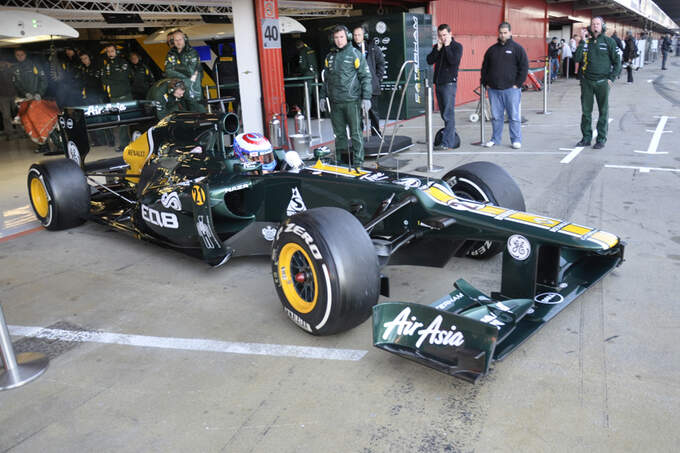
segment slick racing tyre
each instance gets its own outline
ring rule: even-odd
[[[29,197],[36,216],[43,226],[49,230],[58,230],[70,228],[82,224],[85,220],[90,208],[90,190],[84,174],[79,166],[73,161],[69,159],[59,159],[40,162],[32,165],[29,170],[27,181]]]
[[[298,327],[314,335],[327,335],[337,333],[353,328],[367,319],[379,296],[379,270],[377,256],[370,238],[359,221],[348,212],[339,208],[323,207],[308,210],[290,217],[280,226],[273,244],[272,262],[273,276],[276,289],[286,314]]]
[[[455,168],[445,175],[443,179],[449,186],[456,196],[481,202],[487,202],[499,206],[520,211],[525,211],[525,204],[523,196],[519,187],[512,177],[501,167],[491,162],[472,162]],[[503,250],[503,243],[491,241],[468,241],[462,250],[467,250],[464,255],[478,259],[484,259],[492,257]]]

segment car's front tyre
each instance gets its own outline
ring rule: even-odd
[[[327,335],[337,333],[353,328],[367,319],[379,296],[379,270],[377,256],[370,238],[359,221],[346,210],[330,207],[322,207],[308,210],[290,217],[280,226],[273,244],[272,268],[275,287],[287,315],[297,326],[314,335]]]

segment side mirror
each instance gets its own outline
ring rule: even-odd
[[[262,163],[258,162],[239,162],[233,165],[236,172],[246,173],[244,172],[262,171]]]
[[[331,149],[326,146],[325,146],[314,149],[313,153],[315,158],[318,159],[323,159],[331,155]]]

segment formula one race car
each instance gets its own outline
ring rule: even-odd
[[[524,199],[516,183],[503,169],[489,162],[468,163],[451,171],[442,179],[345,167],[328,162],[329,149],[315,150],[316,160],[304,163],[295,152],[274,151],[260,134],[240,134],[232,147],[225,147],[223,134],[234,134],[233,115],[179,114],[168,116],[129,145],[121,158],[86,163],[80,122],[67,131],[71,159],[47,160],[33,165],[28,172],[28,190],[35,214],[48,230],[71,228],[89,219],[199,257],[216,267],[236,256],[271,255],[273,280],[287,316],[300,328],[314,335],[327,335],[351,329],[372,315],[375,346],[471,381],[486,373],[491,362],[507,354],[623,260],[624,246],[617,236],[597,229],[525,212]],[[389,297],[389,283],[381,271],[386,264],[444,265],[453,256],[483,259],[503,253],[501,291],[487,296],[460,279],[454,291],[429,306],[399,302],[377,303],[380,293]]]

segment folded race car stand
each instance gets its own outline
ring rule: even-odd
[[[38,353],[22,353],[17,357],[14,353],[9,333],[1,306],[0,307],[0,351],[5,370],[0,370],[0,390],[5,390],[19,387],[39,377],[47,368],[49,360],[44,354]]]

